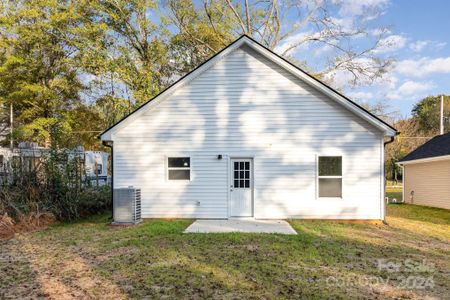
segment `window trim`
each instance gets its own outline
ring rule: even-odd
[[[319,200],[342,200],[344,197],[344,158],[343,154],[339,153],[334,153],[329,154],[316,154],[316,162],[315,160],[316,168],[316,199]],[[319,175],[319,158],[322,157],[341,157],[341,175],[339,176],[324,176]],[[331,179],[335,178],[337,179],[341,179],[341,196],[339,197],[320,197],[319,194],[319,179],[321,179],[322,178],[327,178]]]
[[[188,182],[192,181],[192,171],[193,161],[191,156],[190,155],[182,154],[171,154],[165,156],[165,164],[164,162],[165,168],[165,181],[173,183],[174,182],[180,182],[178,183]],[[190,166],[188,167],[169,167],[169,161],[168,163],[169,158],[189,158],[189,162]],[[171,170],[189,170],[189,179],[181,179],[177,180],[173,179],[169,179],[169,171]]]

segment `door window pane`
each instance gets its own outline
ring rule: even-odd
[[[250,173],[251,167],[250,162],[246,161],[235,161],[233,165],[234,167],[233,178],[234,184],[234,188],[250,188],[251,183],[250,182]]]

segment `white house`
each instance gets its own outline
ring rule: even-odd
[[[133,186],[142,190],[142,217],[147,218],[167,217],[218,218],[241,217],[268,218],[371,219],[384,219],[384,138],[396,135],[395,129],[350,100],[248,37],[243,36],[118,123],[101,134],[101,140],[113,147],[113,188]]]

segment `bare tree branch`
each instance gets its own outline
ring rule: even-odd
[[[221,36],[221,34],[217,29],[212,19],[212,16],[210,11],[208,7],[208,0],[204,0],[204,6],[205,12],[208,18],[209,23],[213,29],[214,31],[221,40],[223,43],[224,41]]]
[[[288,31],[280,37],[280,41],[285,39],[287,38],[296,32],[297,32],[302,28],[308,24],[312,21],[314,16],[317,12],[319,8],[319,5],[316,5],[314,9],[312,9],[309,11],[307,16],[299,23],[296,23],[293,27],[292,25],[292,29]]]
[[[251,21],[249,13],[249,5],[248,0],[245,0],[246,20],[247,18],[247,33],[250,35],[252,35],[252,30]]]
[[[353,84],[365,78],[376,78],[382,74],[391,61],[385,58],[379,58],[374,50],[379,47],[378,43],[366,48],[356,50],[352,49],[354,38],[366,37],[370,42],[382,38],[366,29],[367,21],[356,19],[349,23],[338,16],[333,16],[335,4],[318,0],[305,2],[301,1],[255,0],[249,0],[241,1],[242,5],[237,5],[238,1],[229,0],[214,2],[210,0],[203,0],[203,12],[191,11],[195,16],[195,21],[189,16],[185,21],[175,14],[178,21],[177,25],[181,31],[195,47],[201,46],[199,50],[202,55],[209,53],[219,47],[217,41],[224,44],[228,43],[228,37],[236,37],[243,33],[251,35],[273,50],[277,46],[283,45],[282,56],[287,56],[294,50],[309,44],[326,47],[332,49],[325,56],[325,67],[321,65],[324,70],[318,70],[317,76],[323,76],[337,70],[346,70],[354,76]],[[198,34],[192,26],[192,21],[208,26],[213,34]]]
[[[191,39],[204,46],[208,49],[213,53],[217,52],[216,51],[213,47],[206,42],[197,37],[197,35],[191,32],[188,27],[183,20],[184,18],[183,16],[179,14],[177,9],[173,7],[171,7],[171,9],[173,13],[172,21],[174,21],[174,22],[183,34],[185,34]],[[208,56],[208,54],[207,53],[203,53],[204,57]],[[200,50],[201,52],[201,49],[197,49]]]
[[[268,32],[269,25],[272,19],[272,18],[274,11],[274,6],[276,6],[277,0],[273,0],[272,3],[270,10],[270,12],[265,22],[264,23],[264,30],[261,37],[262,40],[265,41],[267,32]]]
[[[246,27],[241,17],[233,5],[230,0],[226,0],[227,3],[229,7],[232,11],[236,18],[237,18],[238,22],[242,29],[244,34],[248,33],[247,32]]]

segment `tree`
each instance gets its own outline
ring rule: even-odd
[[[401,169],[396,163],[409,153],[432,138],[424,132],[420,130],[420,126],[418,120],[414,118],[402,118],[393,123],[393,125],[399,133],[399,135],[395,137],[394,141],[386,146],[385,157],[386,175],[388,179],[395,179],[395,173],[399,174],[401,173]]]
[[[384,121],[390,124],[392,124],[396,123],[399,113],[398,111],[392,109],[389,104],[381,102],[376,102],[378,103],[371,104],[367,102],[363,102],[362,101],[361,106],[383,120]]]
[[[430,135],[434,135],[439,134],[440,130],[440,114],[441,96],[429,96],[419,101],[414,107],[412,111],[413,117],[417,119],[421,130],[430,134]],[[444,132],[450,132],[450,127],[449,125],[450,121],[450,96],[446,95],[444,98]]]
[[[322,60],[328,62],[320,69],[313,68],[305,63],[304,67],[312,71],[316,76],[330,80],[339,72],[349,72],[353,77],[352,83],[356,85],[365,82],[369,82],[381,76],[392,62],[391,58],[381,58],[377,53],[378,48],[389,45],[382,44],[382,39],[388,31],[385,27],[370,28],[369,24],[371,19],[376,18],[380,12],[375,9],[368,8],[364,17],[354,18],[351,23],[334,15],[339,9],[339,1],[278,1],[274,0],[264,1],[234,1],[230,0],[216,1],[204,0],[201,6],[192,1],[186,0],[167,0],[167,7],[170,12],[169,18],[179,31],[175,36],[176,42],[191,56],[186,60],[188,64],[205,59],[222,48],[241,34],[248,34],[270,49],[274,49],[280,54],[288,58],[298,47],[309,46],[330,49],[329,54]],[[366,47],[360,48],[354,46],[355,39],[365,39]]]
[[[103,0],[94,5],[99,17],[98,22],[105,24],[107,28],[105,36],[108,56],[107,66],[103,64],[104,70],[119,81],[118,85],[125,84],[130,92],[137,105],[147,101],[157,94],[173,80],[173,75],[169,67],[170,65],[168,52],[170,44],[167,38],[170,36],[165,19],[158,16],[157,5],[156,1],[148,0]]]
[[[222,49],[242,34],[247,34],[295,63],[307,69],[316,76],[329,81],[339,72],[347,72],[353,75],[353,84],[371,81],[382,75],[392,59],[380,57],[378,47],[386,46],[379,42],[387,32],[386,28],[370,25],[380,12],[369,10],[358,18],[352,17],[351,22],[340,15],[340,2],[333,0],[300,2],[288,0],[284,1],[182,0],[81,0],[77,1],[55,0],[14,0],[1,2],[0,15],[0,105],[14,104],[17,138],[35,141],[48,146],[51,141],[62,147],[69,147],[76,141],[88,146],[93,145],[96,134],[159,93],[176,80]],[[308,64],[308,59],[294,59],[293,52],[303,46],[328,49],[319,68]],[[359,48],[353,44],[356,39],[362,41]]]
[[[333,1],[314,1],[300,4],[296,1],[233,1],[227,0],[217,1],[167,0],[160,2],[149,0],[103,0],[92,4],[98,15],[98,22],[106,25],[105,59],[100,61],[103,66],[105,79],[114,78],[117,87],[125,85],[128,92],[117,97],[130,99],[134,107],[150,99],[177,79],[222,49],[242,34],[247,34],[294,62],[311,71],[318,77],[331,81],[337,72],[346,71],[353,75],[352,83],[357,84],[373,80],[381,76],[391,62],[391,58],[380,58],[376,51],[381,45],[380,40],[387,33],[387,28],[371,28],[369,19],[376,18],[378,12],[374,10],[366,13],[372,17],[354,19],[351,26],[333,16],[340,7]],[[328,63],[321,69],[314,68],[305,61],[299,61],[291,57],[292,53],[301,46],[330,47],[329,55],[322,60]],[[365,48],[353,47],[354,39],[365,39]]]
[[[84,88],[80,77],[78,60],[83,54],[85,49],[80,45],[86,45],[85,41],[94,39],[96,29],[85,27],[86,15],[82,5],[75,5],[70,2],[46,0],[47,1],[32,0],[28,1],[12,1],[2,7],[0,18],[1,33],[0,42],[4,57],[0,61],[0,96],[4,104],[13,104],[17,126],[15,133],[16,137],[21,140],[33,140],[47,146],[55,146],[64,141],[70,141],[71,131],[82,124],[89,125],[80,121],[75,127],[71,114],[84,105],[80,93]]]

